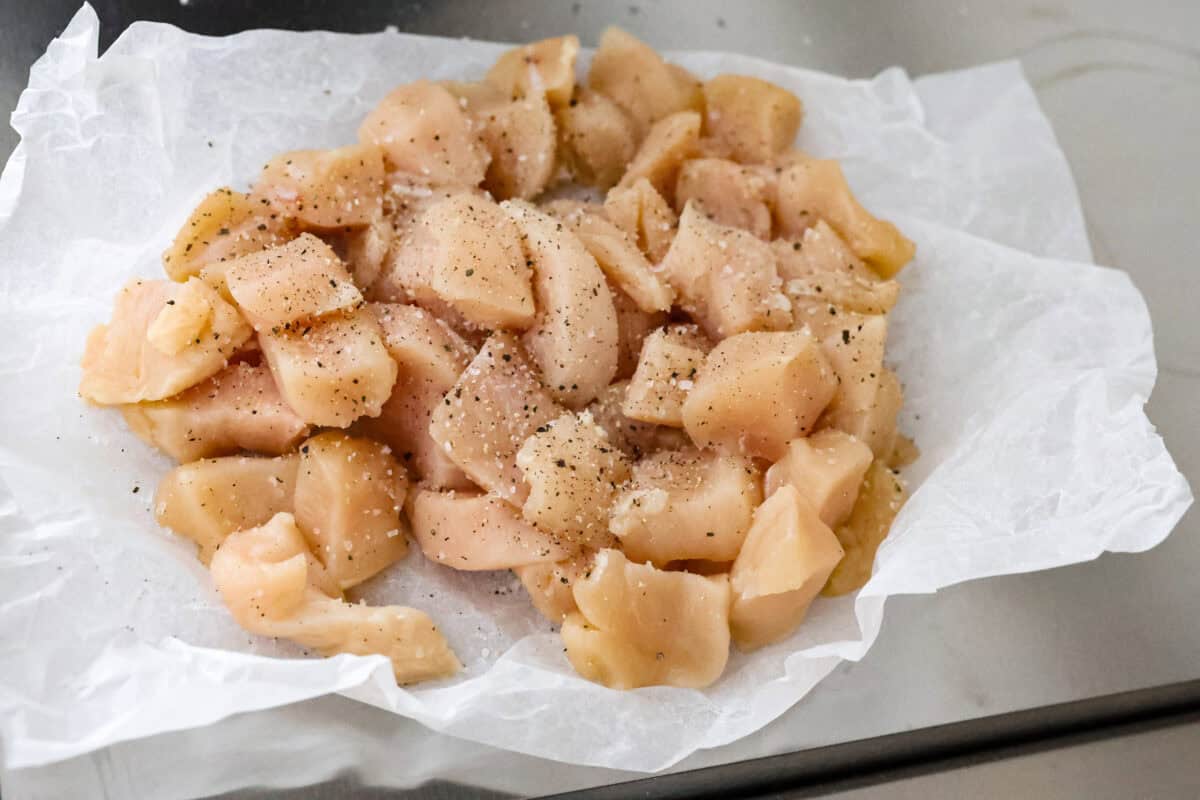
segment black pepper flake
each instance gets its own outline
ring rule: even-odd
[[[844,344],[849,344],[850,340],[850,332],[846,328],[841,331],[842,336],[842,340]]]

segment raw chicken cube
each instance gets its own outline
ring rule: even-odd
[[[407,490],[407,475],[388,447],[367,439],[349,437],[339,432],[326,432],[310,438],[302,445],[294,499],[294,517],[313,552],[339,587],[344,590],[364,581],[404,557],[407,551],[406,526],[401,514]]]
[[[805,331],[740,334],[721,341],[707,357],[683,406],[684,428],[698,446],[720,446],[731,452],[774,460],[784,457],[789,441],[808,434],[833,396],[837,386],[836,375],[815,339]]]
[[[359,141],[381,146],[388,168],[416,175],[433,183],[474,186],[482,182],[489,160],[488,152],[478,139],[478,132],[456,98],[443,86],[423,80],[395,88],[365,118],[358,130]]]
[[[819,431],[807,438],[796,439],[789,443],[786,454],[767,470],[765,482],[765,492],[768,497],[786,486],[795,487],[816,510],[822,522],[831,527],[840,524],[849,514],[857,497],[863,478],[873,459],[871,448],[849,434],[833,429]]]
[[[650,313],[643,311],[631,297],[622,290],[610,282],[609,287],[617,317],[618,333],[618,363],[615,378],[619,380],[626,380],[632,376],[637,366],[644,340],[651,332],[666,323],[668,315],[664,312],[656,312]]]
[[[396,304],[371,304],[370,308],[384,332],[384,344],[398,367],[398,376],[390,397],[377,418],[362,418],[355,424],[358,430],[387,444],[426,484],[436,488],[468,489],[473,485],[428,433],[433,412],[442,403],[445,393],[450,390],[474,355],[472,348],[444,322],[421,308]]]
[[[765,201],[767,180],[755,170],[724,159],[710,158],[696,158],[683,163],[679,170],[674,191],[675,209],[682,210],[690,199],[707,218],[723,226],[743,229],[764,240],[770,240],[772,223],[771,212]]]
[[[533,322],[535,309],[530,270],[521,243],[521,232],[511,218],[490,199],[467,193],[457,193],[430,204],[389,258],[389,279],[402,285],[417,303],[426,306],[429,299],[436,299],[471,322],[489,328],[526,328]],[[428,306],[437,313],[437,306]]]
[[[534,607],[552,624],[561,624],[567,615],[577,610],[573,594],[573,583],[587,573],[594,557],[594,551],[586,550],[577,555],[562,561],[531,564],[515,567],[513,571],[523,585]]]
[[[491,336],[432,413],[429,433],[450,459],[481,487],[519,508],[528,492],[516,462],[517,451],[536,429],[561,415],[563,411],[542,385],[538,371],[515,336],[507,332],[497,332]]]
[[[883,365],[887,333],[887,317],[877,316],[852,317],[844,313],[839,316],[844,327],[834,326],[823,341],[823,349],[838,379],[838,387],[822,419],[822,426],[842,430],[855,436],[868,445],[878,458],[888,458],[894,443],[895,417],[903,400],[898,380]]]
[[[610,281],[637,303],[638,308],[646,312],[669,311],[673,300],[673,292],[657,275],[632,238],[596,211],[579,207],[564,213],[560,207],[549,210],[570,227]]]
[[[826,596],[838,596],[861,588],[871,576],[875,555],[879,546],[889,533],[891,525],[906,499],[905,488],[896,475],[877,459],[868,470],[852,512],[846,522],[834,529],[846,555],[834,570],[822,591]]]
[[[589,412],[568,413],[539,428],[524,443],[517,454],[516,461],[530,490],[521,509],[526,520],[569,541],[591,546],[606,546],[610,541],[608,530],[608,513],[619,487],[629,476],[629,464],[624,454],[609,440],[606,432],[595,423]]]
[[[588,75],[588,87],[611,98],[629,115],[635,126],[639,139],[644,136],[654,122],[678,111],[699,110],[703,101],[698,84],[689,73],[666,63],[652,48],[619,28],[609,27],[603,33],[598,47],[592,59]]]
[[[131,429],[142,439],[182,463],[215,456],[229,455],[245,450],[274,455],[292,450],[308,433],[309,427],[283,400],[268,368],[241,362],[231,365],[208,380],[172,398],[160,401],[122,406],[121,410]]]
[[[523,342],[539,368],[548,390],[560,402],[572,408],[580,408],[592,400],[615,376],[618,359],[618,337],[616,313],[604,274],[580,241],[558,221],[525,203],[507,201],[501,206],[516,221],[525,255],[534,267],[533,286],[538,312],[534,325],[523,337]]]
[[[154,318],[146,332],[146,338],[152,347],[164,355],[175,356],[194,343],[211,321],[214,311],[211,301],[212,292],[202,281],[189,279],[174,295]]]
[[[571,557],[579,548],[523,520],[511,505],[492,495],[469,492],[442,492],[419,489],[413,493],[408,510],[414,536],[427,559],[458,570],[479,571],[507,569],[533,564],[551,564]]]
[[[374,144],[357,144],[329,150],[300,150],[283,153],[267,163],[252,191],[252,197],[265,199],[286,216],[293,218],[304,228],[331,229],[367,225],[381,212],[384,171],[382,150]]]
[[[171,245],[163,254],[163,262],[166,273],[172,280],[183,281],[198,275],[206,265],[223,262],[243,255],[283,244],[294,235],[291,224],[275,209],[227,187],[209,193],[192,212]]]
[[[83,370],[78,392],[84,399],[99,405],[116,405],[158,400],[173,396],[219,372],[252,334],[252,330],[233,307],[199,279],[191,278],[183,284],[162,280],[133,279],[117,294],[110,323],[96,327],[89,335],[81,364]],[[173,309],[176,297],[192,297],[189,306],[192,310],[181,323]],[[170,332],[184,329],[195,334],[190,343],[178,350]],[[149,333],[160,318],[172,321],[165,325],[161,323],[157,344],[150,342]],[[197,325],[196,313],[203,313],[203,322]],[[160,348],[176,351],[165,354]]]
[[[462,109],[472,116],[478,113],[504,104],[516,98],[512,93],[503,91],[487,81],[459,81],[448,80],[438,82],[444,88],[456,99]]]
[[[618,381],[606,388],[597,399],[587,407],[595,422],[605,430],[611,443],[635,461],[663,450],[677,450],[691,446],[691,441],[682,430],[631,419],[624,415],[622,408],[629,381]]]
[[[607,193],[604,203],[605,213],[609,220],[626,233],[639,247],[651,262],[658,263],[664,258],[675,235],[678,219],[675,213],[649,181],[643,178],[626,187],[616,186]]]
[[[504,53],[488,71],[486,80],[510,97],[544,96],[551,106],[558,107],[564,105],[569,101],[575,81],[575,65],[580,46],[579,38],[573,34],[559,37],[548,38],[517,47]]]
[[[821,427],[835,428],[851,434],[869,446],[877,459],[890,459],[897,444],[897,416],[903,403],[903,391],[898,377],[890,369],[884,368],[879,373],[878,380],[868,385],[861,405],[856,408],[840,407],[836,414],[825,414],[820,423]]]
[[[261,331],[259,342],[285,402],[305,421],[315,425],[345,427],[361,416],[378,416],[384,403],[390,397],[398,370],[383,343],[382,331],[371,312],[364,307],[352,312],[333,314],[304,325]]]
[[[815,508],[792,486],[786,485],[770,496],[755,512],[754,521],[729,575],[733,598],[730,614],[731,635],[739,648],[748,651],[785,639],[800,625],[817,595],[844,554],[837,537],[819,517]]]
[[[365,226],[326,234],[323,238],[333,249],[350,271],[355,285],[363,292],[369,291],[378,278],[394,237],[394,228],[388,216],[381,212]]]
[[[696,154],[702,118],[696,111],[682,111],[663,118],[655,123],[648,132],[618,185],[627,188],[643,177],[649,181],[660,195],[670,202],[674,194],[676,181],[681,165]]]
[[[578,182],[605,190],[617,183],[637,151],[637,137],[633,122],[616,103],[604,95],[583,87],[578,87],[568,104],[556,110],[555,119],[559,136],[558,152],[561,160]]]
[[[610,519],[610,531],[620,538],[622,550],[633,560],[650,562],[661,566],[681,559],[700,559],[712,561],[733,561],[751,524],[753,511],[762,501],[761,476],[751,460],[707,451],[684,450],[659,452],[634,464],[632,480],[618,497]]]
[[[777,269],[781,277],[786,281],[837,272],[866,281],[879,281],[878,277],[850,248],[843,238],[822,219],[818,219],[801,232],[793,232],[797,239],[775,239],[771,244],[776,257]]]
[[[778,177],[774,212],[776,224],[784,236],[795,236],[815,223],[817,218],[824,219],[847,242],[854,253],[867,262],[881,278],[892,278],[915,256],[915,246],[892,223],[876,218],[859,203],[850,190],[839,164],[835,161],[812,159],[796,163],[782,170]]]
[[[316,318],[340,310],[354,309],[362,304],[363,299],[345,266],[331,248],[316,236],[305,233],[285,245],[248,255],[227,263],[224,273],[225,282],[230,294],[246,318],[258,332],[275,328],[291,329],[295,323]]]
[[[718,680],[728,659],[730,590],[727,576],[704,577],[683,572],[668,572],[628,561],[618,550],[603,550],[598,553],[589,575],[574,581],[573,592],[579,611],[568,615],[561,629],[569,660],[581,676],[613,688],[627,689],[656,684],[700,689]]]
[[[675,427],[683,427],[682,410],[683,404],[709,349],[706,339],[696,326],[673,325],[657,330],[648,336],[641,350],[639,363],[626,391],[622,409],[626,417],[646,422]]]
[[[218,547],[230,533],[264,524],[277,513],[291,510],[299,460],[297,455],[276,458],[262,458],[239,456],[201,460],[176,467],[167,473],[159,483],[154,502],[156,520],[161,525],[193,541],[199,546],[198,557],[206,565]]]
[[[784,283],[785,294],[794,301],[802,300],[812,303],[825,303],[860,314],[875,315],[885,314],[893,308],[899,296],[899,285],[893,280],[866,280],[840,272],[827,272],[789,280]]]
[[[744,230],[722,226],[709,219],[693,204],[688,203],[680,219],[679,230],[661,264],[662,274],[678,294],[682,304],[715,340],[753,330],[784,330],[792,323],[791,304],[782,291],[770,246]]]
[[[744,163],[765,163],[790,146],[797,134],[803,114],[801,101],[790,92],[772,83],[749,76],[723,74],[703,83],[705,110],[705,132],[714,142],[719,150],[732,159]]]
[[[287,639],[325,654],[383,655],[391,660],[396,681],[401,684],[447,677],[461,670],[461,665],[428,615],[416,609],[399,606],[374,607],[344,602],[340,593],[326,584],[320,564],[315,561],[291,515],[283,512],[262,526],[234,533],[220,547],[212,560],[211,573],[217,589],[234,619],[246,630],[259,635]]]
[[[476,119],[482,141],[492,156],[482,185],[497,199],[519,198],[527,199],[539,194],[547,185],[555,172],[557,137],[554,117],[546,100],[539,94],[517,99],[477,113]]]

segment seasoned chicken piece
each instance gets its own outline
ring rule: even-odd
[[[359,141],[381,146],[388,168],[417,175],[433,183],[474,186],[482,182],[489,160],[488,152],[478,140],[478,132],[456,98],[443,86],[423,80],[395,88],[366,117],[358,130]]]
[[[182,281],[198,275],[206,265],[217,263],[282,244],[295,235],[291,223],[275,209],[229,188],[220,188],[207,195],[193,211],[163,256],[164,269],[171,280]]]
[[[666,685],[693,688],[705,687],[719,679],[728,658],[730,589],[727,576],[704,577],[683,572],[669,572],[630,562],[617,550],[600,550],[589,574],[575,581],[572,592],[579,611],[566,616],[561,632],[569,660],[581,676],[613,688],[626,689],[652,685]]]
[[[637,137],[633,122],[616,103],[604,95],[583,87],[577,87],[568,104],[555,110],[555,119],[559,137],[558,152],[561,160],[578,182],[605,190],[616,184],[637,151]]]
[[[295,454],[278,458],[236,456],[201,460],[179,466],[168,472],[159,483],[154,502],[156,522],[199,545],[198,558],[207,565],[218,547],[230,533],[264,524],[278,512],[291,511],[299,458]]]
[[[340,432],[326,432],[310,438],[302,445],[294,499],[294,516],[309,545],[334,582],[343,590],[359,584],[404,557],[407,552],[406,524],[401,515],[408,484],[407,475],[388,447],[367,439],[350,437]]]
[[[723,226],[743,229],[764,240],[770,240],[772,222],[770,210],[765,200],[767,181],[759,172],[728,160],[713,158],[697,158],[684,162],[680,167],[674,190],[675,208],[681,211],[690,199],[706,217]]]
[[[803,233],[803,239],[792,241],[781,239],[771,242],[779,274],[784,280],[784,290],[793,301],[806,308],[828,304],[860,314],[881,314],[889,312],[898,299],[899,284],[892,280],[882,280],[853,253],[841,238],[821,219]]]
[[[790,92],[774,84],[754,77],[726,74],[717,76],[703,84],[705,108],[705,133],[728,158],[744,163],[765,163],[790,146],[797,134],[802,118],[802,106],[799,99]]]
[[[394,237],[394,228],[390,218],[381,212],[365,226],[347,229],[327,234],[323,237],[350,271],[355,285],[363,292],[369,291],[378,278]]]
[[[521,231],[509,216],[490,199],[467,193],[455,193],[428,206],[415,223],[410,233],[399,241],[389,257],[384,280],[399,283],[414,301],[441,315],[438,305],[430,306],[429,300],[439,301],[469,321],[488,328],[508,327],[525,328],[533,322],[535,307],[530,272],[521,243]]]
[[[372,313],[363,307],[351,312],[332,314],[304,325],[261,331],[259,342],[285,402],[305,421],[315,425],[345,427],[361,416],[378,416],[384,403],[390,396],[398,370],[383,343],[382,332]]]
[[[225,264],[224,277],[228,291],[246,318],[258,332],[276,328],[291,329],[297,323],[313,319],[336,311],[353,309],[362,304],[363,299],[345,266],[330,247],[317,237],[305,233],[285,245],[244,256]]]
[[[629,187],[644,177],[653,185],[657,192],[670,202],[674,194],[676,180],[682,164],[696,154],[702,118],[696,111],[681,111],[663,118],[650,128],[617,186]]]
[[[391,660],[396,681],[401,684],[451,676],[462,667],[429,616],[416,609],[399,606],[375,607],[346,603],[335,587],[330,587],[290,514],[282,513],[260,527],[237,532],[226,539],[212,559],[211,571],[214,583],[235,621],[254,634],[287,639],[327,655],[343,653],[362,655],[383,655]]]
[[[146,332],[146,339],[153,348],[164,355],[175,356],[193,344],[211,321],[214,313],[211,290],[201,281],[188,279],[154,318]]]
[[[708,219],[697,206],[689,203],[680,219],[679,230],[661,264],[662,274],[678,294],[683,305],[715,340],[749,331],[788,329],[792,321],[791,303],[782,292],[770,246],[744,230],[722,226]]]
[[[568,413],[540,427],[524,443],[517,453],[516,461],[530,490],[522,508],[524,519],[568,541],[596,547],[609,545],[608,514],[619,487],[629,476],[628,458],[609,440],[606,431],[596,424],[589,412]]]
[[[560,624],[568,614],[577,610],[572,590],[574,582],[589,572],[595,551],[585,550],[577,555],[562,561],[530,564],[512,568],[522,584],[535,608],[551,623]]]
[[[554,117],[546,100],[539,93],[479,111],[475,116],[482,141],[492,156],[483,183],[484,187],[497,199],[519,198],[528,199],[540,194],[555,173],[557,136]]]
[[[827,413],[819,423],[820,427],[835,428],[854,435],[870,447],[877,459],[889,459],[896,447],[898,434],[896,424],[897,416],[903,403],[903,391],[898,377],[889,369],[883,367],[877,380],[869,383],[861,401],[864,405],[854,408],[840,407],[835,414]]]
[[[635,301],[623,291],[610,282],[609,285],[617,318],[618,330],[618,364],[615,379],[626,380],[632,376],[637,366],[643,344],[649,333],[667,322],[667,314],[663,312],[649,313],[640,309]]]
[[[182,463],[209,457],[233,454],[245,450],[274,455],[289,451],[308,434],[309,427],[283,400],[268,368],[241,362],[231,365],[207,380],[172,398],[154,402],[121,406],[127,425],[141,438]]]
[[[640,179],[627,187],[616,186],[607,193],[604,203],[605,214],[610,221],[627,234],[639,247],[652,263],[658,263],[664,258],[675,235],[678,219],[673,210],[647,179]]]
[[[626,417],[646,422],[677,427],[683,427],[682,410],[683,404],[710,347],[706,338],[695,325],[672,325],[655,331],[647,337],[640,353],[639,363],[626,391],[622,409]]]
[[[300,150],[283,153],[268,162],[251,193],[252,198],[263,198],[285,215],[298,221],[303,228],[332,229],[369,224],[381,211],[384,176],[383,154],[376,144],[357,144],[329,150]]]
[[[82,373],[78,394],[96,405],[117,405],[169,398],[219,372],[252,334],[252,330],[233,307],[199,279],[191,278],[183,284],[162,280],[131,279],[117,295],[110,323],[94,328],[88,338],[81,363]],[[192,338],[186,343],[179,339],[185,333]],[[185,301],[175,308],[178,297]]]
[[[595,260],[608,279],[636,302],[640,309],[647,312],[670,311],[674,293],[655,273],[649,262],[629,235],[605,218],[600,211],[580,207],[567,211],[561,203],[546,209],[569,226]]]
[[[815,508],[792,486],[786,485],[770,496],[755,512],[754,521],[729,575],[733,598],[730,614],[730,626],[733,639],[740,649],[747,651],[785,639],[800,625],[812,603],[843,556],[843,549],[833,532],[819,517]]]
[[[802,300],[809,304],[830,304],[859,314],[874,315],[887,314],[894,306],[899,296],[899,284],[891,280],[866,280],[840,272],[826,272],[786,281],[784,285],[785,294],[794,301]]]
[[[664,451],[643,459],[634,465],[632,480],[618,497],[610,518],[610,531],[621,539],[622,550],[632,559],[662,565],[682,559],[733,561],[751,524],[753,510],[762,500],[761,476],[750,459],[691,449],[682,451]]]
[[[433,412],[443,401],[443,397],[453,386],[474,355],[472,348],[444,322],[421,308],[396,304],[371,304],[370,308],[383,330],[385,347],[398,366],[398,376],[390,397],[377,418],[362,418],[355,424],[358,430],[388,445],[428,485],[436,488],[467,489],[473,485],[428,433]]]
[[[524,502],[528,490],[516,463],[516,452],[536,429],[562,414],[563,410],[543,387],[538,371],[515,336],[507,332],[497,332],[491,336],[432,413],[429,434],[451,459],[478,485],[518,507]]]
[[[899,470],[915,462],[920,457],[920,452],[915,442],[907,436],[897,433],[893,449],[887,460],[887,466],[894,470]]]
[[[873,458],[871,448],[847,433],[833,429],[819,431],[806,438],[796,439],[789,443],[786,454],[767,470],[765,482],[765,492],[768,497],[786,485],[797,489],[816,510],[822,522],[831,527],[840,524],[849,514],[857,497],[862,480]]]
[[[458,570],[475,571],[507,569],[533,564],[551,564],[571,557],[578,548],[536,527],[520,517],[514,507],[494,496],[472,492],[441,492],[418,489],[413,493],[408,510],[415,539],[428,559]]]
[[[618,358],[618,337],[616,311],[603,273],[581,242],[559,222],[528,204],[506,201],[501,207],[517,222],[525,255],[534,267],[533,287],[539,309],[535,324],[523,337],[524,344],[538,366],[548,390],[560,402],[572,408],[580,408],[592,400],[615,376]]]
[[[835,528],[835,533],[845,552],[845,556],[834,570],[821,592],[828,596],[838,596],[861,588],[870,577],[877,549],[888,533],[892,523],[906,499],[906,492],[902,482],[878,459],[869,468],[852,511],[845,523]]]
[[[811,159],[795,163],[783,170],[778,176],[774,212],[776,225],[783,236],[796,236],[822,218],[847,242],[854,253],[865,261],[882,278],[892,278],[915,256],[915,246],[892,223],[876,218],[859,203],[849,188],[840,166],[836,161]]]
[[[510,97],[519,98],[542,96],[554,107],[565,105],[570,99],[575,80],[575,64],[580,48],[579,38],[573,34],[559,37],[548,38],[514,48],[504,53],[488,71],[486,81]]]
[[[822,427],[835,428],[854,435],[869,446],[877,458],[887,458],[891,453],[895,436],[895,418],[902,403],[902,394],[898,380],[883,365],[887,335],[887,319],[882,316],[851,316],[843,312],[839,317],[844,327],[833,326],[822,342],[824,352],[838,378],[838,387],[822,419]]]
[[[636,460],[663,450],[677,450],[691,446],[690,440],[682,430],[643,422],[626,417],[621,409],[628,386],[628,381],[619,381],[606,388],[597,399],[587,407],[597,425],[605,430],[610,441],[631,459]]]
[[[821,276],[831,273],[840,273],[866,281],[879,282],[879,278],[849,247],[839,234],[823,220],[819,219],[798,234],[798,239],[776,239],[771,242],[780,276],[786,281]]]
[[[642,138],[655,122],[678,111],[702,109],[703,98],[693,77],[683,69],[668,64],[651,48],[628,33],[616,27],[609,27],[603,33],[589,69],[588,86],[612,99],[629,115],[635,126],[638,138]]]
[[[516,98],[510,93],[503,91],[487,81],[464,81],[444,80],[437,83],[445,89],[458,101],[460,107],[470,115],[474,115],[478,112],[507,103]]]
[[[806,331],[740,334],[721,341],[707,357],[683,406],[684,427],[697,446],[720,446],[732,452],[774,460],[784,457],[789,441],[808,434],[833,396],[837,386],[836,376],[818,343]]]

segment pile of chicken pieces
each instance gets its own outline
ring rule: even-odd
[[[476,83],[418,81],[395,89],[361,122],[357,145],[286,153],[269,162],[248,194],[222,187],[202,200],[162,259],[168,280],[132,280],[118,294],[111,319],[88,338],[79,393],[93,404],[118,407],[135,434],[181,463],[164,477],[154,499],[158,522],[193,541],[232,617],[250,632],[294,641],[321,653],[383,654],[402,683],[450,676],[462,666],[430,617],[417,609],[347,602],[345,592],[402,560],[412,539],[428,559],[455,570],[514,570],[537,609],[560,628],[567,655],[579,674],[611,687],[708,686],[722,674],[732,641],[746,651],[784,639],[798,627],[818,593],[837,595],[860,588],[905,494],[896,472],[916,451],[896,430],[901,384],[884,364],[889,312],[898,297],[895,275],[915,254],[912,242],[856,202],[838,164],[791,149],[802,119],[801,101],[779,86],[751,77],[724,74],[703,82],[620,29],[606,31],[583,84],[576,84],[577,37],[565,36],[511,49]]]

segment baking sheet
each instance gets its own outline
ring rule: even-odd
[[[189,548],[153,526],[148,498],[165,465],[125,431],[115,415],[87,409],[73,396],[84,333],[107,315],[114,290],[129,274],[159,275],[157,255],[199,197],[220,182],[242,185],[277,150],[349,142],[361,115],[393,85],[416,77],[477,77],[501,49],[496,45],[390,34],[359,36],[254,32],[222,40],[191,36],[162,25],[137,24],[100,60],[95,59],[96,18],[86,7],[36,68],[13,121],[25,137],[0,186],[0,280],[2,304],[0,482],[0,721],[8,766],[44,763],[117,741],[336,691],[406,714],[442,731],[520,751],[577,763],[650,770],[753,731],[782,713],[843,658],[859,658],[875,637],[887,594],[930,591],[962,580],[1086,560],[1107,549],[1141,550],[1162,540],[1191,497],[1140,409],[1155,377],[1148,317],[1139,296],[1122,273],[1051,259],[1089,260],[1079,206],[1065,161],[1018,68],[1002,64],[912,82],[897,69],[858,83],[723,54],[674,54],[699,74],[740,70],[778,81],[803,96],[808,112],[800,146],[842,160],[863,201],[901,221],[920,247],[895,316],[892,354],[909,394],[905,425],[926,451],[910,475],[920,485],[880,554],[877,574],[857,600],[822,602],[797,638],[749,658],[734,656],[725,680],[706,692],[654,688],[618,695],[573,677],[557,643],[507,576],[484,582],[411,559],[369,588],[369,596],[418,605],[432,611],[470,667],[465,678],[447,686],[397,691],[382,659],[278,660],[290,649],[253,640],[229,623]]]

